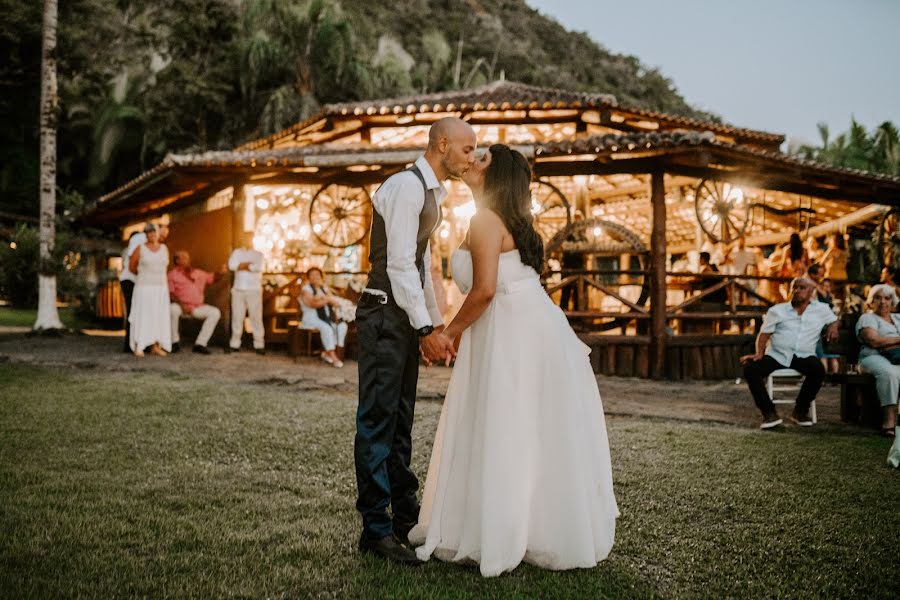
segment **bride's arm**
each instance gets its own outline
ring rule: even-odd
[[[506,229],[498,216],[490,210],[481,210],[471,219],[469,234],[469,248],[473,265],[473,285],[459,311],[444,332],[449,338],[454,339],[479,318],[494,297],[497,282],[499,258]]]

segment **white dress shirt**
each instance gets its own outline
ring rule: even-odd
[[[234,272],[233,290],[255,291],[262,289],[262,275],[264,259],[262,253],[254,249],[238,248],[231,253],[228,263],[228,269]],[[249,263],[249,270],[238,270],[240,263]]]
[[[146,233],[141,232],[134,235],[130,238],[126,250],[122,253],[123,263],[123,268],[118,280],[122,281],[127,281],[136,282],[136,275],[130,271],[129,264],[131,256],[136,248],[146,243],[147,239]]]
[[[435,298],[430,269],[430,241],[425,251],[424,258],[425,281],[423,287],[419,272],[415,265],[416,239],[419,227],[419,219],[425,200],[425,194],[421,181],[413,172],[403,171],[389,178],[374,195],[373,202],[374,208],[384,220],[387,240],[387,271],[394,299],[398,306],[406,312],[413,328],[417,330],[429,325],[439,326],[444,323]],[[424,157],[420,157],[415,163],[422,174],[429,190],[433,190],[438,208],[448,193]]]
[[[816,346],[824,327],[838,320],[827,304],[813,300],[804,311],[802,315],[798,315],[795,309],[789,302],[772,305],[764,316],[761,333],[772,334],[766,353],[784,366],[789,366],[794,356],[801,358],[815,355]]]

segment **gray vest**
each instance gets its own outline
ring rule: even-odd
[[[370,270],[366,287],[384,291],[393,299],[390,281],[387,271],[387,237],[385,223],[380,214],[373,210],[373,216],[370,234],[370,245],[369,254]],[[418,270],[423,287],[425,279],[425,267],[424,256],[430,236],[441,220],[441,212],[436,202],[434,191],[428,188],[423,175],[415,164],[407,170],[415,174],[422,184],[425,198],[419,217],[419,225],[416,237],[416,245],[415,264]]]

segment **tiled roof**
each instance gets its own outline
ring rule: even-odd
[[[475,88],[357,102],[325,105],[320,113],[309,119],[270,136],[244,144],[237,149],[253,149],[267,146],[278,140],[296,134],[315,122],[328,117],[362,115],[393,115],[453,111],[468,112],[482,110],[571,109],[612,108],[644,118],[664,121],[672,125],[710,130],[718,133],[780,144],[785,138],[779,134],[747,129],[629,106],[621,106],[614,96],[609,94],[571,91],[554,88],[544,88],[511,81],[497,81]]]
[[[822,173],[863,178],[873,182],[900,184],[900,177],[833,166],[784,154],[721,141],[710,131],[685,131],[679,131],[599,135],[565,141],[540,143],[533,146],[517,147],[526,154],[536,158],[576,154],[597,154],[673,148],[706,147],[720,148],[741,156],[759,158],[783,165],[792,165]],[[272,149],[220,151],[180,155],[170,154],[159,164],[128,183],[100,198],[96,207],[127,192],[137,190],[152,183],[156,178],[164,178],[177,168],[205,167],[210,168],[287,168],[314,165],[323,158],[343,156],[357,156],[375,157],[386,162],[401,163],[410,162],[423,150],[419,147],[385,148],[351,146],[332,144]]]
[[[742,155],[766,159],[788,165],[794,165],[819,172],[860,177],[889,183],[900,184],[900,177],[854,169],[834,166],[819,162],[777,152],[764,150],[721,141],[710,131],[701,132],[693,131],[673,131],[669,132],[638,133],[617,135],[613,134],[588,137],[572,140],[539,144],[535,146],[535,157],[574,154],[615,153],[613,152],[659,149],[676,147],[709,146],[724,149]]]

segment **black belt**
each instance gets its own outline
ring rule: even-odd
[[[379,294],[364,290],[361,295],[360,304],[369,304],[370,302],[378,304],[385,305],[391,300],[390,296],[385,292],[383,294]]]

